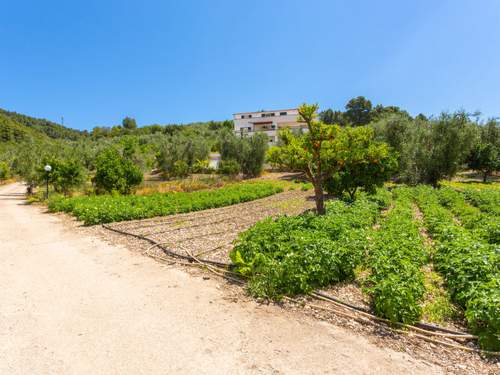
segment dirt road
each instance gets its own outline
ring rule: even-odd
[[[320,321],[299,317],[273,306],[261,306],[253,302],[233,303],[225,299],[220,282],[193,276],[179,269],[171,268],[120,247],[106,244],[102,240],[73,232],[56,217],[43,213],[40,208],[23,205],[21,184],[0,187],[0,374],[400,374],[419,374],[440,373],[440,369],[418,361],[405,354],[377,347],[362,337]]]

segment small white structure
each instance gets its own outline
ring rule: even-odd
[[[278,139],[277,137],[279,129],[288,128],[292,130],[307,130],[306,123],[298,121],[299,114],[297,108],[291,109],[275,110],[252,112],[247,112],[235,113],[233,116],[235,133],[241,136],[251,135],[257,132],[262,132],[267,134],[269,138],[269,145],[276,144]]]
[[[213,169],[218,169],[221,160],[221,156],[220,153],[215,152],[211,152],[209,155],[209,167]]]

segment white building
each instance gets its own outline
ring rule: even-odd
[[[241,136],[251,135],[257,132],[262,132],[267,134],[269,138],[269,144],[272,145],[277,143],[278,137],[278,129],[289,128],[292,130],[307,129],[306,123],[298,121],[298,109],[294,108],[295,109],[274,110],[254,112],[249,112],[235,113],[233,116],[235,133]]]

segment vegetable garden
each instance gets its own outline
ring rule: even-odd
[[[426,279],[429,267],[444,279],[444,295],[450,298],[447,302],[463,312],[467,324],[478,337],[481,348],[500,351],[500,263],[498,203],[499,190],[455,189],[448,187],[437,190],[427,186],[413,187],[398,187],[390,191],[380,188],[375,195],[360,194],[355,201],[329,201],[326,206],[326,216],[317,216],[307,213],[298,216],[264,220],[241,234],[230,256],[236,271],[248,278],[249,292],[256,296],[276,299],[306,293],[346,280],[357,280],[371,299],[374,313],[395,323],[415,324],[422,319],[427,292]],[[426,242],[423,231],[431,237],[430,244]],[[423,220],[418,220],[416,211],[422,212]]]

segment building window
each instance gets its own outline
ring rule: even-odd
[[[247,117],[252,118],[252,115],[251,114]]]
[[[263,112],[262,117],[271,117],[275,116],[275,113],[264,113]]]
[[[241,115],[241,119],[244,119],[246,117],[243,115]]]
[[[280,116],[284,116],[287,115],[287,112],[280,112]]]

